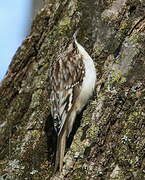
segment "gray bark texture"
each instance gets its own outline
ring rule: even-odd
[[[30,33],[18,49],[0,86],[0,180],[41,180],[49,179],[84,180],[141,180],[145,179],[145,0],[50,0],[46,0],[44,8],[38,13],[32,25]],[[48,76],[50,65],[60,55],[65,54],[69,45],[72,41],[73,34],[77,28],[81,28],[78,35],[78,40],[85,48],[94,60],[97,73],[97,81],[94,95],[80,116],[76,118],[75,126],[72,135],[68,141],[68,146],[64,161],[64,166],[62,174],[53,175],[55,146],[56,142],[52,124],[52,119],[50,115],[49,90],[49,80]]]

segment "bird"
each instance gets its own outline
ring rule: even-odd
[[[76,37],[79,29],[73,34],[73,46],[69,46],[72,48],[68,48],[68,52],[55,60],[52,64],[50,71],[50,85],[51,93],[50,91],[51,107],[51,113],[53,120],[54,128],[57,134],[57,142],[55,162],[55,171],[61,172],[63,168],[63,161],[65,153],[66,141],[69,136],[71,132],[76,119],[76,115],[80,113],[90,98],[93,94],[95,88],[96,80],[96,71],[95,66],[93,60],[87,52],[82,45],[79,44]]]

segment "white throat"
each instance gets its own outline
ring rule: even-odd
[[[96,71],[93,60],[92,59],[85,49],[77,42],[76,37],[75,39],[75,43],[78,49],[80,54],[81,54],[83,58],[83,62],[85,67],[85,75],[83,80],[81,92],[79,97],[80,99],[81,104],[82,104],[80,108],[80,110],[82,109],[85,104],[86,104],[88,100],[92,95],[95,87],[96,79]]]

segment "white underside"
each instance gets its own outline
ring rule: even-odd
[[[96,73],[94,65],[91,59],[86,59],[84,60],[85,68],[85,75],[82,86],[82,89],[79,97],[81,102],[83,106],[86,105],[86,104],[88,100],[92,95],[95,87],[96,77]]]
[[[85,67],[85,77],[84,77],[82,85],[80,94],[76,102],[74,110],[71,115],[71,117],[69,121],[69,130],[68,135],[69,135],[72,129],[73,124],[75,119],[76,113],[80,112],[87,103],[89,99],[92,95],[95,87],[96,79],[96,71],[93,60],[92,59],[82,46],[76,42],[77,48],[78,46],[79,51],[83,56],[83,60]]]
[[[77,101],[81,104],[78,106],[80,106],[78,110],[81,111],[82,109],[86,104],[88,100],[92,95],[95,87],[96,79],[96,71],[93,60],[92,59],[82,46],[80,44],[76,44],[78,45],[78,48],[80,52],[83,56],[83,60],[85,67],[85,76],[83,80],[81,91],[81,92],[79,96],[79,101]]]

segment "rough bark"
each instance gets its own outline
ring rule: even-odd
[[[33,20],[34,18],[38,12],[43,6],[43,0],[32,0],[32,16]]]
[[[78,180],[95,179],[99,180],[108,179],[127,180],[131,179],[140,180],[145,179],[145,127],[144,123],[145,115],[145,2],[137,0],[93,0],[89,1],[85,0],[63,0],[46,1],[45,6],[36,17],[33,23],[30,35],[24,41],[17,51],[10,65],[7,73],[0,85],[0,171],[1,179],[14,180],[32,179],[36,180],[43,179],[63,179]],[[87,50],[93,58],[96,65],[97,75],[97,79],[96,90],[93,97],[83,112],[81,117],[77,117],[76,122],[76,127],[72,135],[65,158],[64,169],[62,175],[53,176],[53,157],[55,149],[55,138],[53,134],[52,119],[50,116],[49,93],[49,83],[48,74],[51,62],[64,52],[72,40],[72,35],[79,26],[80,32],[78,36],[78,40]]]

